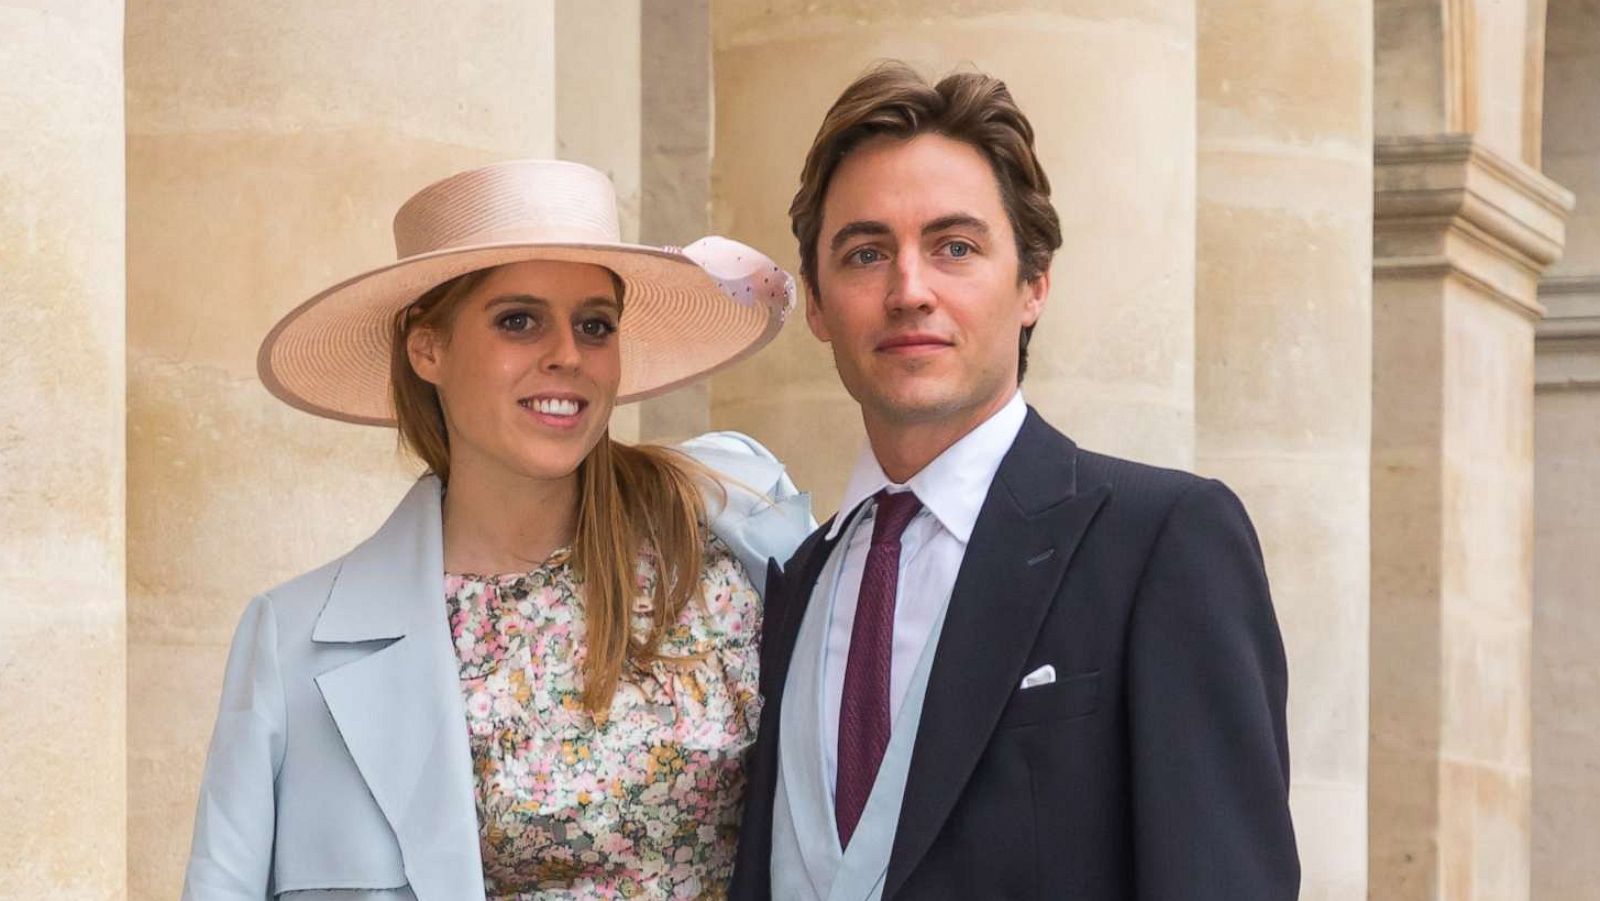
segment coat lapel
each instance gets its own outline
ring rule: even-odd
[[[444,608],[440,489],[437,479],[425,478],[417,483],[377,534],[347,555],[312,634],[313,641],[333,643],[392,642],[373,653],[318,676],[315,680],[348,750],[399,841],[407,878],[419,901],[449,901],[484,898],[470,752],[456,660]]]
[[[929,680],[883,896],[892,898],[933,842],[951,812],[991,736],[1003,706],[1020,683],[1028,654],[1079,542],[1108,493],[1107,488],[1079,494],[1076,483],[1076,447],[1031,411],[991,486],[959,570]]]

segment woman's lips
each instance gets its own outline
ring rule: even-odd
[[[576,395],[562,395],[540,395],[519,399],[519,406],[528,411],[535,421],[552,428],[565,429],[576,427],[582,419],[589,403]]]

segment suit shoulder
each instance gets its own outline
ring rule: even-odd
[[[1199,484],[1210,480],[1188,471],[1149,464],[1080,449],[1078,460],[1078,478],[1080,485],[1108,484],[1115,489],[1145,492],[1158,496],[1175,498]]]
[[[1182,499],[1215,499],[1228,504],[1238,504],[1237,498],[1223,482],[1182,470],[1152,465],[1080,449],[1078,464],[1078,483],[1080,491],[1102,485],[1111,487],[1113,502],[1124,514],[1155,522],[1165,521]]]

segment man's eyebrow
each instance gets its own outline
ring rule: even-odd
[[[954,229],[968,229],[987,237],[990,232],[988,224],[982,219],[974,215],[963,213],[957,213],[940,217],[928,223],[922,229],[923,236]]]
[[[863,235],[879,236],[889,234],[890,230],[886,223],[870,220],[858,220],[846,224],[833,235],[830,242],[830,251],[836,251],[845,243],[852,238]]]

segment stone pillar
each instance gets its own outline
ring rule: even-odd
[[[1544,155],[1546,172],[1577,193],[1577,205],[1568,224],[1565,257],[1542,282],[1539,298],[1549,312],[1536,333],[1535,538],[1533,697],[1533,895],[1541,901],[1592,901],[1600,897],[1600,809],[1600,701],[1600,581],[1600,7],[1577,0],[1550,0],[1545,92]]]
[[[1195,43],[1193,7],[1187,3],[1145,4],[1090,0],[1063,5],[965,0],[928,7],[829,0],[776,0],[760,4],[714,4],[711,10],[717,111],[712,216],[717,231],[756,245],[796,271],[798,256],[785,214],[807,149],[828,106],[847,83],[881,57],[901,57],[934,77],[966,64],[1004,78],[1033,123],[1065,231],[1065,245],[1055,260],[1051,300],[1032,342],[1025,395],[1050,420],[1088,448],[1184,467],[1193,464]],[[815,492],[818,515],[831,514],[863,435],[857,409],[839,384],[826,347],[813,339],[798,316],[769,350],[712,380],[712,423],[748,431],[770,444],[789,464],[801,485]]]
[[[1527,78],[1525,45],[1514,54],[1503,31],[1529,15],[1527,5],[1380,1],[1375,172],[1372,681],[1370,880],[1372,897],[1390,899],[1529,898],[1530,839],[1533,409],[1533,328],[1542,311],[1536,299],[1538,276],[1560,255],[1571,195],[1524,161],[1521,99]]]
[[[87,0],[75,3],[0,2],[0,198],[0,329],[8,338],[0,372],[0,620],[0,893],[16,898],[97,899],[123,897],[126,853],[124,585],[124,212],[122,3]]]
[[[173,898],[178,892],[203,754],[215,712],[226,643],[250,595],[340,554],[375,530],[420,467],[397,454],[394,432],[316,420],[272,400],[255,379],[256,347],[275,319],[326,284],[393,257],[390,221],[399,204],[419,187],[455,171],[502,158],[555,154],[557,108],[554,4],[397,2],[379,6],[289,0],[268,4],[231,0],[136,0],[127,7],[128,221],[128,450],[130,887],[136,899]]]
[[[641,25],[641,239],[650,244],[682,246],[711,232],[711,200],[712,74],[710,0],[642,0]],[[710,382],[706,380],[640,404],[640,440],[669,443],[710,429]]]
[[[640,236],[641,184],[641,117],[641,0],[556,0],[554,22],[556,35],[556,157],[590,165],[610,176],[617,193],[622,241],[637,242]],[[630,404],[613,410],[610,434],[621,441],[632,443],[639,439],[641,404]]]
[[[1196,468],[1226,481],[1242,495],[1260,532],[1290,666],[1289,717],[1295,815],[1306,899],[1366,899],[1366,880],[1371,384],[1372,26],[1370,2],[1323,2],[1204,0],[1198,4],[1199,113],[1196,320]],[[1275,47],[1271,54],[1241,52],[1241,47]]]
[[[1538,276],[1560,255],[1571,194],[1536,171],[1539,147],[1528,138],[1542,71],[1541,0],[1377,0],[1374,293],[1373,556],[1369,867],[1372,896],[1387,899],[1529,898],[1530,887],[1531,652],[1533,537],[1533,327],[1543,311],[1537,300]]]

